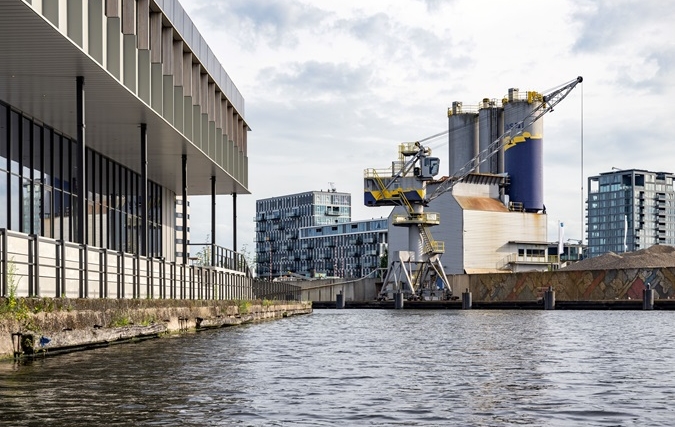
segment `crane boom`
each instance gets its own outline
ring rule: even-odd
[[[553,108],[565,98],[577,85],[583,81],[583,77],[579,76],[577,78],[562,85],[548,93],[541,96],[539,105],[535,108],[524,118],[521,121],[517,122],[491,143],[475,157],[466,163],[456,172],[454,176],[446,180],[437,187],[425,200],[428,202],[451,190],[456,184],[462,182],[475,168],[489,159],[506,145],[510,140],[519,135],[526,129],[548,112],[553,111]]]

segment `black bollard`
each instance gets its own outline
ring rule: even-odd
[[[467,287],[466,291],[462,293],[462,309],[471,309],[472,303],[472,296],[471,291],[470,293]]]
[[[654,291],[651,287],[650,283],[647,283],[645,288],[643,291],[643,310],[653,310],[654,308]]]
[[[403,309],[404,307],[404,302],[403,293],[401,292],[395,292],[394,295],[395,309]]]
[[[555,308],[555,292],[551,286],[549,286],[548,290],[545,291],[544,296],[544,309],[547,310],[554,310]]]
[[[336,299],[336,309],[344,309],[345,307],[345,303],[343,291],[341,290],[339,294],[337,294]]]

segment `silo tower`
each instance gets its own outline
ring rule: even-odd
[[[537,120],[522,129],[522,133],[505,142],[504,151],[504,158],[505,170],[509,175],[510,184],[508,191],[510,201],[516,206],[521,206],[525,212],[538,212],[544,210],[543,195],[543,120]],[[519,123],[542,104],[542,95],[536,92],[519,93],[517,87],[508,90],[508,96],[504,101],[504,125],[507,130]]]
[[[502,114],[502,108],[497,106],[497,102],[493,99],[484,98],[480,104],[479,109],[479,146],[480,152],[487,150],[490,145],[504,133],[504,124]],[[496,155],[490,157],[480,165],[479,172],[496,174],[504,172],[503,149],[499,149]]]
[[[466,172],[473,172],[477,171],[476,159],[479,152],[478,114],[475,108],[471,109],[467,109],[463,107],[462,102],[456,101],[452,103],[452,108],[448,109],[449,165],[449,176],[459,176]]]

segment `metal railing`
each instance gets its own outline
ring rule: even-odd
[[[223,268],[236,271],[252,276],[252,274],[248,266],[244,255],[235,251],[217,245],[212,243],[190,243],[187,247],[196,248],[200,248],[196,255],[190,258],[192,265],[207,267],[209,266]]]
[[[85,245],[57,240],[0,229],[0,296],[33,297],[193,299],[253,299],[253,278],[242,255],[232,251],[221,254],[222,266],[188,265]]]
[[[301,301],[302,288],[296,285],[292,285],[287,282],[261,281],[257,280],[253,282],[253,294],[256,299],[281,300],[290,300]]]

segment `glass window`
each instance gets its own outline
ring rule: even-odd
[[[42,140],[43,136],[43,131],[42,127],[38,124],[33,123],[32,140],[32,162],[31,166],[33,170],[33,179],[38,181],[42,181],[42,170],[43,172],[42,157],[43,144]]]
[[[53,225],[52,210],[52,194],[51,190],[45,186],[42,207],[42,212],[43,236],[51,238],[53,237],[53,230],[52,223]]]
[[[62,183],[62,187],[63,191],[68,192],[72,192],[71,185],[71,168],[70,145],[70,140],[64,137],[61,137],[62,161],[61,177]]]
[[[32,142],[32,122],[28,118],[22,117],[22,127],[21,131],[22,137],[21,152],[21,156],[22,176],[25,178],[31,178]]]
[[[43,183],[49,186],[53,185],[52,180],[53,159],[52,152],[52,142],[53,132],[50,128],[45,128],[43,134],[42,154],[43,154],[42,168],[43,174]]]
[[[19,173],[20,145],[20,117],[18,113],[14,111],[10,111],[10,142],[9,146],[10,164],[10,171],[17,174]]]
[[[8,212],[8,203],[7,197],[8,191],[7,178],[8,176],[6,172],[0,172],[0,228],[8,228],[8,220],[7,216]]]
[[[20,204],[20,181],[18,175],[10,174],[10,178],[9,199],[13,203],[9,203],[9,228],[12,230],[19,231],[20,221],[20,212],[19,208]]]
[[[21,204],[23,208],[21,213],[22,217],[21,232],[29,234],[33,233],[32,232],[32,227],[33,191],[31,181],[28,179],[21,180],[22,184],[22,199]]]
[[[0,171],[7,170],[8,154],[8,117],[7,119],[8,110],[5,105],[0,103]],[[4,203],[3,206],[7,206]],[[5,187],[0,187],[1,188],[7,188]]]
[[[86,149],[85,167],[86,177],[86,191],[87,189],[86,196],[89,202],[93,202],[94,198],[93,196],[94,186],[95,181],[94,176],[96,169],[94,161],[94,152],[90,149]]]
[[[58,189],[63,190],[63,179],[62,166],[63,162],[62,145],[62,138],[59,134],[53,133],[53,137],[52,141],[53,147],[52,146],[53,158],[53,186]]]

